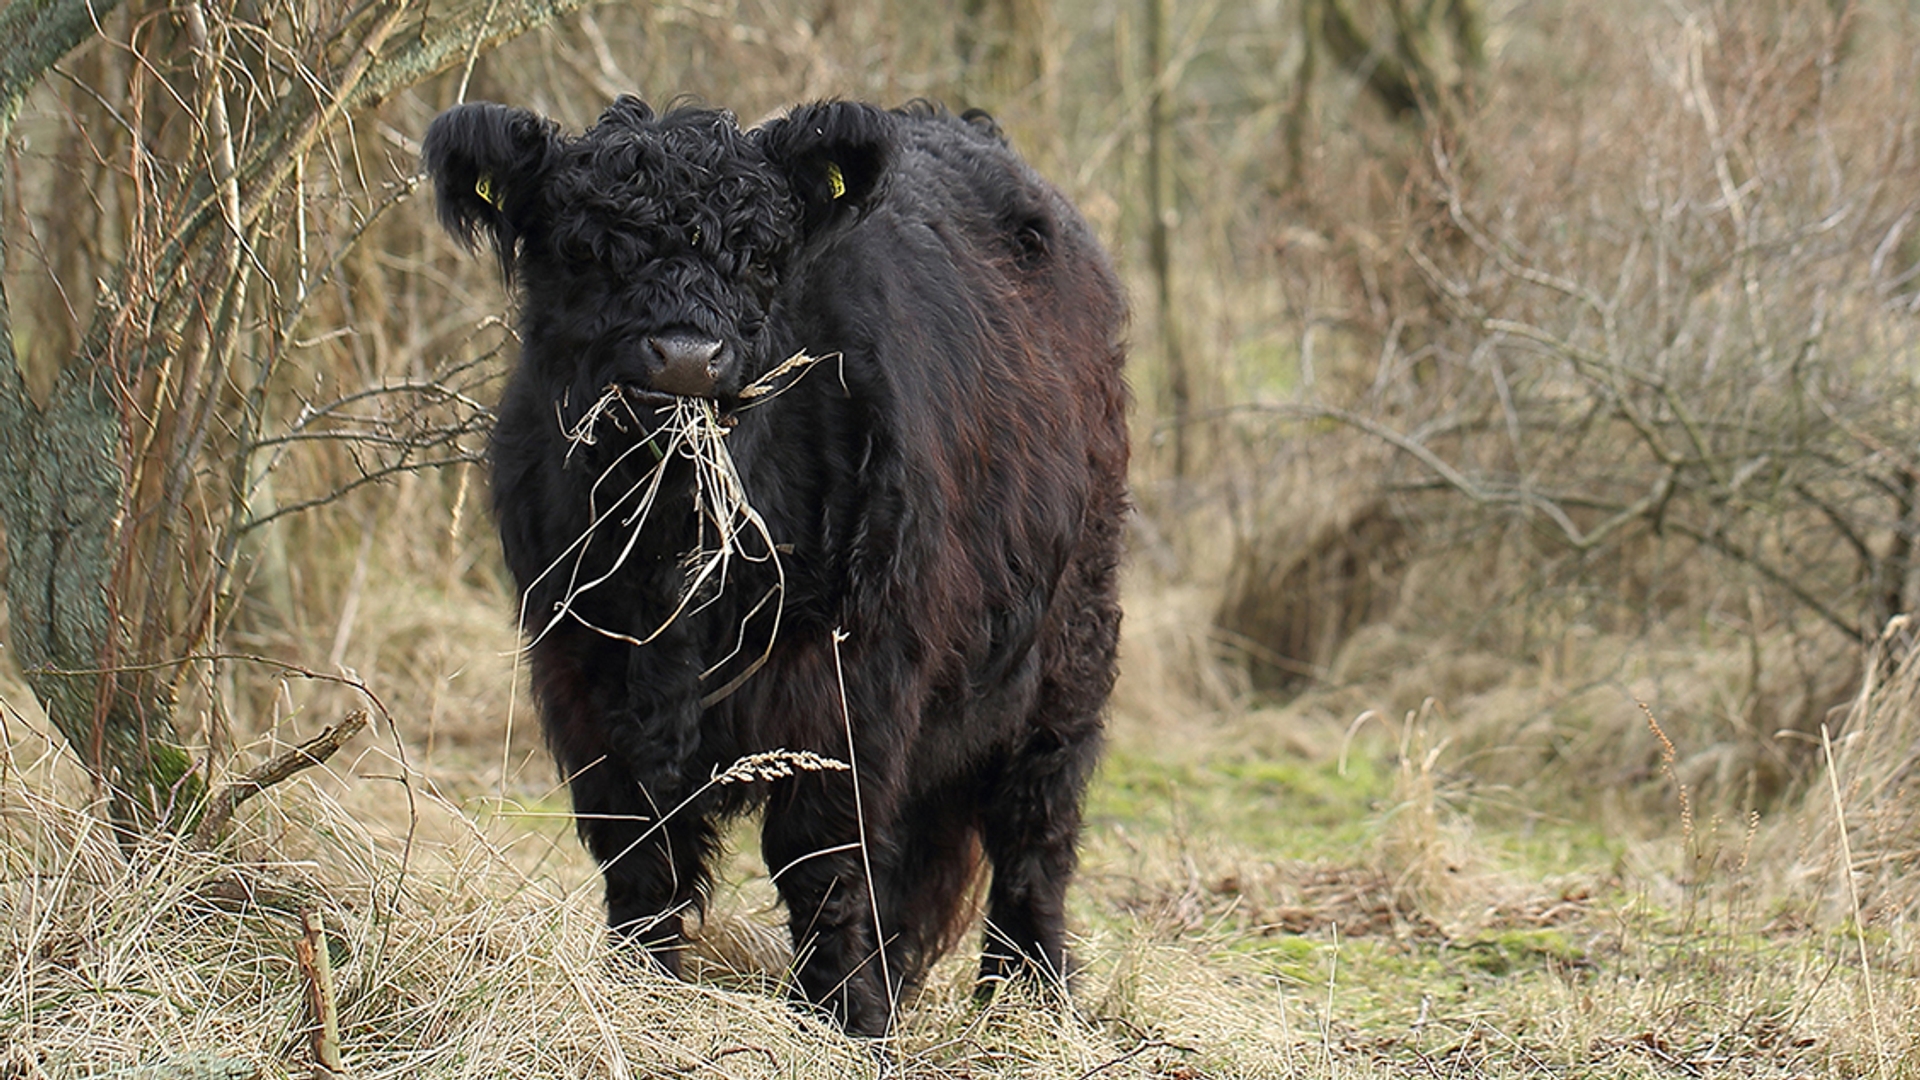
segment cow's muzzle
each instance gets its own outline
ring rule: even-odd
[[[648,376],[648,389],[662,394],[686,397],[712,397],[730,359],[730,351],[721,341],[692,334],[670,333],[646,337],[644,347],[644,360]]]

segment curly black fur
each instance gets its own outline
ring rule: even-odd
[[[522,356],[500,403],[492,446],[493,508],[530,631],[550,622],[570,574],[546,572],[584,535],[583,575],[619,569],[533,642],[530,666],[548,740],[572,792],[581,838],[603,867],[610,924],[676,971],[685,914],[701,903],[720,819],[762,803],[764,854],[792,919],[798,990],[856,1033],[884,1033],[898,997],[950,943],[983,855],[990,866],[982,985],[1026,971],[1056,986],[1064,971],[1062,898],[1074,869],[1083,793],[1098,753],[1120,619],[1116,578],[1127,499],[1122,289],[1083,219],[1005,145],[989,117],[843,103],[812,104],[750,131],[724,112],[686,107],[660,114],[623,97],[578,137],[523,109],[470,103],[439,116],[423,144],[444,225],[469,246],[485,236],[520,295]],[[653,464],[614,437],[577,447],[563,435],[611,385],[647,406],[669,400],[654,384],[687,354],[709,365],[693,378],[736,423],[727,439],[752,505],[766,520],[786,571],[778,631],[764,666],[723,699],[702,704],[769,646],[771,565],[737,565],[712,601],[640,647],[600,631],[648,636],[679,602],[695,520],[678,472],[623,562],[618,528],[591,528],[595,489]],[[740,756],[777,747],[858,761],[860,806],[847,772],[809,772],[771,783],[699,788]],[[826,359],[779,396],[747,408],[740,391],[799,350]],[[863,817],[870,882],[857,843]]]

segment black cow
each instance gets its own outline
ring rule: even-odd
[[[684,106],[661,114],[624,96],[578,137],[523,109],[468,103],[438,117],[423,142],[443,224],[469,247],[485,235],[518,293],[522,355],[500,402],[492,442],[492,495],[507,564],[521,587],[533,689],[585,843],[603,868],[610,926],[677,973],[684,915],[701,904],[722,818],[763,804],[763,854],[791,917],[797,989],[855,1033],[884,1033],[898,997],[962,931],[983,855],[991,868],[981,987],[1025,971],[1056,987],[1063,976],[1063,896],[1074,869],[1083,794],[1097,757],[1118,632],[1117,572],[1127,501],[1122,289],[1086,222],[1017,156],[985,115],[824,102],[745,131],[725,112]],[[687,557],[712,530],[712,493],[696,496],[692,462],[661,444],[660,416],[695,401],[721,423],[741,490],[770,540],[751,530],[724,572],[700,576]],[[742,757],[778,749],[853,764],[851,772],[773,765],[759,783],[710,782]],[[659,482],[643,521],[634,491]],[[779,372],[801,352],[813,366]]]

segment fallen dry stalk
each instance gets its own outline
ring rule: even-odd
[[[340,723],[328,728],[315,737],[251,770],[241,777],[230,782],[213,797],[192,837],[193,846],[202,849],[210,848],[237,808],[248,799],[286,780],[301,771],[324,763],[369,722],[369,713],[361,709],[348,714]]]
[[[316,1080],[332,1080],[345,1075],[341,1060],[339,1019],[331,967],[331,956],[325,937],[324,919],[320,909],[310,908],[302,912],[302,936],[296,942],[296,957],[306,982],[313,1023],[311,1033],[315,1060],[313,1074]]]

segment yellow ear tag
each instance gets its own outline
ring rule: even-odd
[[[843,174],[837,163],[828,162],[826,176],[834,201],[842,198],[846,193],[846,186]]]
[[[483,201],[497,208],[499,205],[491,174],[481,174],[475,185],[475,192]]]

